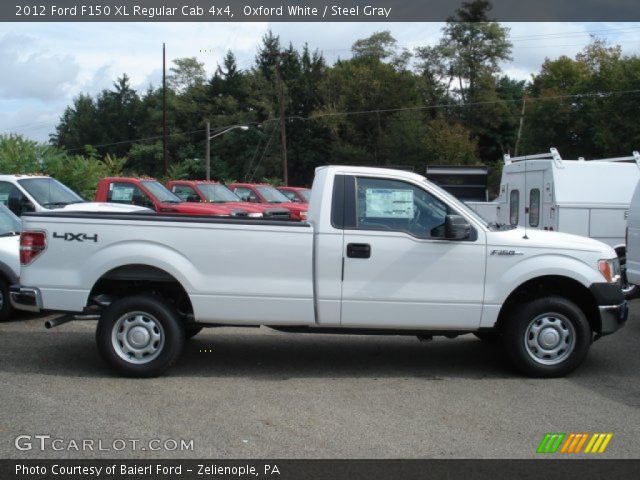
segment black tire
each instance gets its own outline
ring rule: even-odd
[[[198,325],[192,324],[187,324],[185,328],[185,333],[187,341],[188,340],[194,337],[199,333],[202,331],[203,327]]]
[[[0,322],[6,322],[13,316],[14,310],[11,304],[9,294],[9,286],[7,282],[4,278],[0,277]]]
[[[472,334],[477,337],[477,338],[484,342],[493,344],[502,341],[502,336],[500,332],[496,330],[485,330],[481,331],[477,331]]]
[[[138,295],[120,299],[112,303],[104,312],[99,320],[96,332],[96,340],[99,352],[112,369],[122,375],[132,377],[155,377],[166,371],[182,353],[185,341],[185,327],[172,306],[157,295]],[[143,347],[153,349],[153,353],[142,354]],[[134,341],[139,341],[140,348],[136,350]],[[136,358],[132,352],[143,356]],[[146,344],[142,344],[148,339],[144,336],[150,337]],[[122,335],[122,340],[116,337]]]
[[[528,376],[544,378],[564,376],[578,367],[585,358],[592,342],[592,331],[584,312],[572,302],[562,297],[551,296],[528,301],[513,308],[503,322],[503,335],[505,348],[515,368]],[[549,344],[549,350],[542,347]],[[543,357],[549,353],[549,358]],[[557,344],[553,343],[556,339],[557,334]],[[533,334],[537,330],[539,335]]]

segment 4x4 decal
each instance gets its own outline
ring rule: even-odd
[[[92,241],[97,243],[98,239],[98,234],[90,235],[83,233],[66,233],[60,234],[62,233],[53,232],[53,238],[58,239],[62,239],[69,242],[74,241],[82,242],[87,241]]]

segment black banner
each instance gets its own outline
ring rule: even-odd
[[[564,480],[578,479],[583,480],[608,478],[619,480],[636,479],[640,466],[640,460],[569,460],[359,460],[275,460],[30,460],[0,460],[0,479],[5,480],[57,479],[63,480],[99,478],[125,480],[158,479],[195,479],[214,478],[222,480],[241,479],[267,479],[290,480],[314,479],[323,480],[411,480],[415,479],[444,480],[461,479],[468,480],[525,479]]]
[[[464,0],[193,0],[11,0],[0,2],[0,21],[7,22],[254,22],[258,21],[291,22],[425,22],[443,21],[452,16]],[[491,13],[493,19],[500,21],[591,21],[595,22],[616,21],[640,21],[640,1],[631,0],[492,0],[493,9]]]

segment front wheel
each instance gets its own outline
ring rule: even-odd
[[[158,376],[169,368],[181,354],[185,344],[185,327],[172,306],[156,295],[139,295],[120,299],[112,303],[104,312],[98,323],[96,334],[97,346],[102,357],[114,370],[123,375],[134,377],[151,377]]]
[[[506,350],[514,366],[524,374],[534,377],[559,377],[567,374],[579,366],[586,356],[591,344],[592,334],[590,326],[583,312],[572,302],[562,297],[546,297],[529,301],[514,308],[505,320],[504,327],[504,340]]]

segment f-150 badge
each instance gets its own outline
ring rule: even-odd
[[[75,241],[79,242],[92,241],[97,243],[98,239],[98,234],[90,235],[83,233],[62,233],[53,232],[53,238],[71,242]]]
[[[524,255],[524,253],[513,250],[501,249],[496,249],[491,251],[490,255],[512,256]]]

